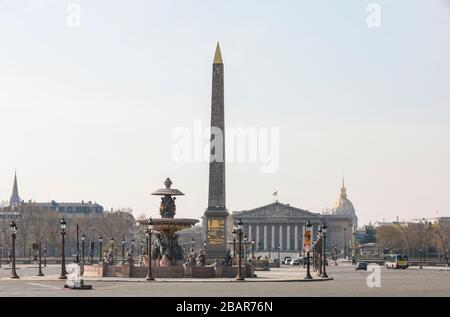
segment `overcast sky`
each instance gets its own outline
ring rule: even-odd
[[[259,162],[227,163],[227,207],[232,211],[253,208],[273,202],[272,192],[278,190],[280,202],[317,212],[333,206],[338,197],[341,181],[345,176],[349,197],[354,204],[361,224],[382,219],[428,217],[450,215],[450,4],[445,0],[425,1],[300,1],[236,0],[120,1],[0,0],[0,200],[9,200],[15,167],[18,173],[21,198],[42,201],[97,201],[106,208],[132,207],[136,213],[157,216],[160,198],[149,196],[168,177],[187,195],[178,200],[177,216],[199,218],[207,207],[208,163],[175,162],[171,154],[174,143],[172,132],[181,126],[192,130],[196,119],[207,125],[210,119],[211,68],[216,42],[220,40],[225,66],[226,125],[232,127],[278,127],[280,132],[279,167],[274,173],[261,173]],[[381,4],[381,28],[370,28],[367,23],[367,5],[371,3]],[[79,28],[71,15],[77,7],[70,4],[80,4],[81,16]]]

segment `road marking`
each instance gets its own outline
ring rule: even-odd
[[[60,290],[62,288],[58,287],[49,285],[40,284],[36,283],[26,283],[29,285],[38,286],[46,288],[56,289]]]

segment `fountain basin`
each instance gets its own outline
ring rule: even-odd
[[[189,228],[194,225],[198,223],[199,221],[195,219],[172,218],[158,218],[156,219],[152,219],[154,225],[154,229],[158,231],[165,232],[176,232],[185,229]],[[140,225],[147,226],[148,219],[138,219],[137,221]]]

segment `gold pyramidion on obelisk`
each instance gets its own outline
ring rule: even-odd
[[[223,62],[221,52],[220,45],[218,41],[217,45],[214,58],[214,62],[212,63],[217,64],[223,64]]]

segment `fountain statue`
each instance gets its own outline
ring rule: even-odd
[[[178,243],[178,236],[177,232],[190,227],[198,222],[198,220],[192,219],[175,219],[176,209],[176,197],[172,196],[183,196],[184,194],[177,189],[171,188],[172,182],[168,177],[164,183],[165,187],[152,193],[152,195],[162,196],[159,211],[161,218],[157,219],[153,219],[156,240],[152,247],[151,259],[158,262],[156,266],[172,266],[181,265],[185,257],[183,249]],[[139,219],[138,222],[142,225],[147,226],[147,219]]]

